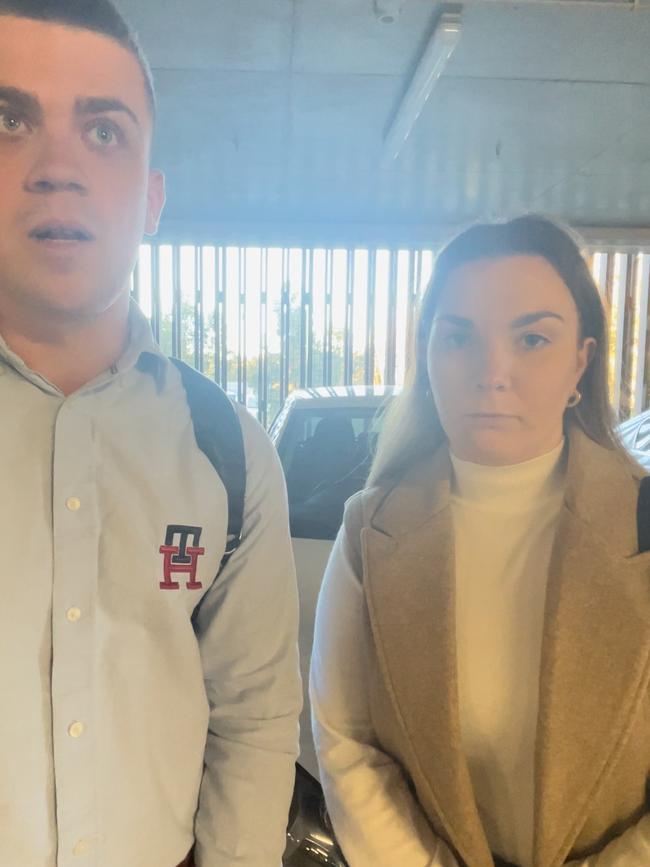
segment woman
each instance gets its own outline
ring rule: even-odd
[[[612,431],[607,393],[607,331],[600,297],[578,248],[567,232],[542,217],[526,216],[504,224],[475,226],[456,238],[438,257],[435,273],[423,299],[408,382],[387,420],[367,488],[351,500],[325,576],[318,607],[311,680],[313,722],[322,779],[334,827],[351,867],[491,867],[492,863],[537,867],[638,867],[650,865],[650,817],[645,792],[650,766],[650,553],[638,553],[637,510],[643,472],[623,454]]]

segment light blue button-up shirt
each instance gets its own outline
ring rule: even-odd
[[[197,445],[179,374],[154,344],[145,316],[132,308],[129,346],[116,366],[69,397],[25,366],[0,339],[2,494],[0,498],[0,538],[5,562],[0,620],[2,708],[0,715],[0,867],[176,867],[196,840],[197,867],[279,867],[297,750],[297,720],[301,699],[297,660],[297,603],[282,470],[262,427],[240,409],[248,469],[243,543],[215,582],[225,543],[228,501],[221,481]],[[183,544],[175,525],[193,530],[184,540],[196,573],[176,573],[165,581],[163,546]]]

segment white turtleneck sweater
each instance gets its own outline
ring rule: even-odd
[[[529,461],[510,466],[488,466],[465,462],[453,456],[452,507],[455,540],[457,660],[461,735],[478,806],[491,850],[522,867],[532,866],[535,737],[538,712],[538,692],[546,586],[552,546],[564,488],[561,462],[562,442],[553,451]]]

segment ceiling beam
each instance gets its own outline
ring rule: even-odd
[[[162,223],[155,243],[202,245],[309,247],[342,247],[435,248],[441,246],[470,223],[456,224],[380,224],[353,222],[330,223],[301,221],[297,222],[270,221],[266,222],[241,221],[187,222],[169,220]],[[575,229],[590,248],[650,252],[650,226],[612,227],[576,226]]]

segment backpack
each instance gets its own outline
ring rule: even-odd
[[[232,402],[216,383],[179,359],[171,357],[171,361],[180,373],[192,420],[197,445],[208,459],[221,479],[227,492],[228,516],[226,546],[217,575],[221,572],[241,541],[246,482],[246,463],[241,426]]]

